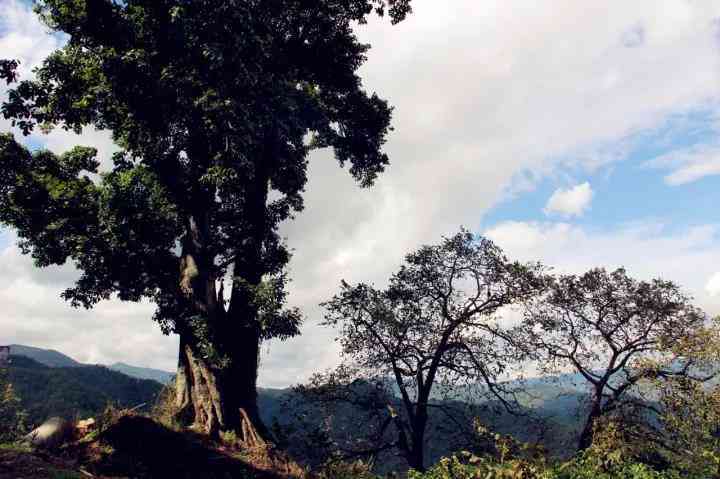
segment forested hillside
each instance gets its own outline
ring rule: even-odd
[[[129,408],[144,404],[140,411],[150,411],[162,387],[157,381],[134,378],[103,366],[90,366],[72,361],[73,366],[48,367],[24,355],[13,355],[9,371],[11,381],[31,424],[36,425],[51,416],[61,416],[69,418],[98,416],[109,405],[119,408]],[[487,404],[472,408],[458,400],[436,401],[437,406],[443,406],[431,415],[429,427],[428,456],[432,462],[472,443],[472,419],[477,416],[497,431],[525,441],[539,441],[555,454],[562,455],[579,427],[578,417],[572,412],[577,408],[579,397],[566,391],[562,396],[554,385],[558,381],[533,381],[527,391],[535,403],[520,415],[503,414],[498,404]],[[356,432],[356,425],[365,420],[362,412],[351,408],[340,409],[331,418],[322,410],[305,403],[302,397],[290,389],[260,389],[258,401],[266,424],[276,424],[276,433],[297,456],[298,460],[314,465],[319,452],[308,454],[308,449],[320,446],[311,442],[308,432],[319,428],[330,419],[334,425],[332,439],[340,443],[351,442]],[[24,346],[12,350],[37,357],[69,358],[60,352]],[[378,456],[377,470],[389,470],[402,466],[402,462],[389,455]],[[459,421],[464,421],[465,428],[459,431],[457,422],[448,422],[446,415],[449,411]],[[545,419],[543,434],[535,422],[541,418]],[[398,408],[400,399],[396,397],[393,401]],[[64,360],[52,364],[65,364],[70,361]],[[146,368],[133,368],[142,371]]]
[[[156,381],[166,385],[173,379],[175,374],[165,371],[152,368],[139,367],[119,362],[106,366],[110,369],[124,374],[128,376],[140,379],[147,379]]]
[[[82,364],[69,356],[58,351],[50,349],[47,349],[24,345],[12,344],[10,347],[11,354],[15,356],[22,356],[27,357],[43,365],[51,367],[73,367],[82,366]]]
[[[51,416],[62,416],[70,419],[96,416],[109,405],[124,408],[130,408],[145,404],[144,410],[149,410],[163,385],[155,381],[133,378],[102,366],[48,367],[24,356],[11,356],[11,364],[9,368],[9,379],[31,424],[37,425]]]

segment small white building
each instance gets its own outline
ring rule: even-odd
[[[0,367],[4,366],[8,366],[7,365],[9,361],[10,350],[10,346],[0,346]]]

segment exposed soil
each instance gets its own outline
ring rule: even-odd
[[[283,463],[282,456],[266,451],[254,455],[234,447],[228,447],[210,441],[205,437],[189,431],[180,432],[169,429],[145,416],[129,414],[115,419],[91,440],[87,438],[64,446],[55,452],[36,451],[16,448],[0,449],[0,479],[73,479],[96,478],[100,479],[141,478],[261,479],[285,479],[298,476],[301,471],[293,462]]]
[[[137,478],[243,478],[278,479],[282,477],[273,472],[261,470],[241,459],[237,451],[226,450],[206,441],[203,437],[189,432],[178,432],[168,429],[149,418],[137,415],[127,415],[121,417],[101,433],[95,441],[78,445],[75,454],[91,473],[102,476],[123,476]]]
[[[31,452],[23,449],[5,448],[0,448],[0,479],[76,479],[88,477],[81,472],[76,462],[74,461],[40,452]]]

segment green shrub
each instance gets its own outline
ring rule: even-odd
[[[523,459],[513,459],[502,462],[498,462],[491,458],[483,458],[466,453],[462,453],[449,458],[445,458],[426,472],[422,473],[415,471],[410,472],[409,479],[678,479],[689,477],[674,471],[656,471],[644,464],[634,463],[616,464],[610,467],[603,467],[598,459],[584,455],[564,463],[550,465]]]
[[[478,454],[464,452],[442,459],[426,472],[410,471],[408,479],[682,479],[711,479],[714,475],[690,475],[672,469],[659,471],[639,461],[636,453],[640,448],[636,445],[628,444],[621,428],[614,424],[609,424],[597,433],[592,447],[567,461],[550,463],[543,454],[535,454],[532,447],[515,442],[511,438],[492,433],[479,426],[478,431],[485,442],[494,442],[485,448],[490,453]]]
[[[425,473],[414,471],[409,472],[409,479],[473,479],[477,478],[488,479],[553,479],[557,477],[541,460],[537,462],[523,459],[511,459],[500,462],[490,457],[480,457],[470,453],[464,452],[451,457],[442,459],[434,466]]]
[[[20,400],[17,396],[13,387],[8,380],[7,369],[0,367],[0,442],[10,442],[16,440],[27,432],[27,416],[20,406]]]
[[[314,479],[381,479],[372,473],[372,465],[368,463],[359,460],[354,462],[334,461],[328,461],[311,476]]]

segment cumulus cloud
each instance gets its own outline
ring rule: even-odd
[[[360,73],[368,90],[377,92],[395,106],[392,133],[386,146],[392,164],[373,189],[359,189],[325,150],[311,156],[305,211],[282,229],[295,253],[289,268],[293,279],[290,302],[303,308],[308,319],[301,337],[284,343],[272,342],[263,348],[260,384],[279,387],[303,380],[313,371],[338,362],[332,331],[317,326],[323,312],[317,305],[335,292],[341,279],[384,283],[408,251],[457,231],[458,225],[477,226],[485,212],[503,198],[533,188],[539,179],[571,167],[576,174],[625,158],[628,138],[661,127],[669,116],[717,108],[720,73],[716,20],[720,15],[720,3],[685,0],[614,0],[598,3],[558,0],[548,3],[459,0],[451,2],[415,0],[413,15],[397,26],[378,20],[357,28],[362,40],[374,46]],[[48,279],[44,287],[29,263],[22,263],[25,290],[54,299],[40,301],[25,323],[27,302],[17,289],[2,298],[16,313],[0,320],[0,338],[81,353],[83,348],[74,336],[96,349],[92,356],[174,368],[173,338],[164,338],[148,318],[152,308],[114,303],[91,312],[77,312],[55,299],[69,278]],[[2,56],[25,56],[24,66],[31,66],[63,41],[47,34],[22,1],[4,0],[0,37]],[[587,236],[588,242],[634,248],[636,237],[624,229],[616,234],[604,231],[597,240],[593,232],[556,224],[524,231],[542,238],[555,228]],[[56,132],[34,140],[61,149],[74,142],[106,142],[88,131],[79,139]],[[636,263],[675,265],[675,253],[667,249],[639,250]],[[616,262],[608,247],[604,257],[566,242],[567,258]],[[698,291],[703,292],[703,284],[687,283]],[[674,246],[677,238],[662,236]]]
[[[590,205],[594,193],[588,181],[568,189],[559,188],[555,190],[547,202],[544,211],[547,215],[555,213],[567,216],[581,216]]]
[[[705,290],[709,295],[714,297],[716,296],[720,296],[720,272],[716,272],[709,278],[705,286]]]
[[[704,280],[714,274],[720,254],[720,226],[711,224],[692,227],[680,232],[671,232],[664,224],[652,222],[631,223],[614,230],[596,230],[560,222],[529,222],[507,221],[489,228],[484,234],[498,244],[511,258],[526,261],[539,260],[552,267],[558,273],[581,273],[595,267],[601,266],[611,269],[624,266],[630,275],[642,279],[661,278],[674,281],[693,296],[697,304],[713,315],[720,314],[720,296],[712,294]],[[715,275],[719,281],[715,284],[720,288],[720,275]]]
[[[675,150],[669,153],[660,156],[646,163],[648,167],[659,168],[672,170],[669,174],[664,177],[666,183],[673,186],[687,184],[701,179],[705,177],[720,174],[720,143],[714,143],[710,144],[699,144],[688,148]]]
[[[20,79],[32,78],[34,69],[52,52],[63,45],[64,39],[62,35],[48,33],[48,28],[41,23],[27,2],[19,0],[3,0],[1,8],[2,12],[0,19],[0,50],[2,58],[20,60],[18,71]],[[111,154],[119,148],[112,141],[110,132],[96,130],[92,128],[85,128],[81,135],[57,127],[47,134],[36,131],[26,138],[22,138],[22,134],[18,129],[12,128],[10,122],[0,116],[0,132],[12,131],[18,140],[22,139],[26,142],[46,148],[57,153],[62,153],[79,144],[98,148],[98,158],[102,163],[101,168],[109,168]],[[3,81],[0,85],[0,103],[7,98],[8,87]]]
[[[0,250],[0,304],[4,305],[0,319],[0,344],[17,343],[57,349],[82,362],[108,364],[119,361],[172,370],[177,360],[177,338],[162,335],[158,326],[150,320],[155,307],[147,303],[136,304],[122,302],[116,299],[102,303],[92,310],[74,309],[60,298],[60,293],[74,282],[79,273],[70,265],[41,269],[35,268],[30,258],[22,255],[16,246],[11,243]]]

